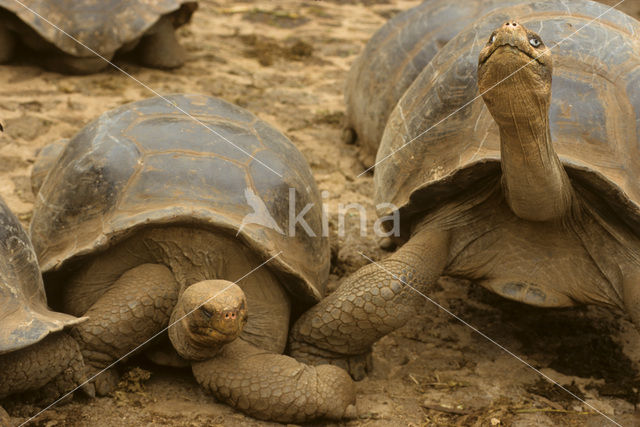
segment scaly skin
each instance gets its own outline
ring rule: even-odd
[[[413,288],[424,293],[430,285],[434,284],[442,273],[447,261],[449,242],[449,232],[426,229],[418,232],[397,252],[380,262],[380,266],[373,264],[363,267],[347,279],[335,292],[307,311],[296,323],[290,334],[290,354],[300,361],[316,364],[329,362],[348,370],[356,380],[364,376],[363,362],[373,343],[386,334],[405,324],[416,312],[416,304],[423,304],[423,298]]]
[[[326,365],[314,367],[303,364],[288,356],[266,352],[239,339],[224,347],[220,356],[203,362],[196,362],[192,364],[193,373],[198,383],[211,392],[218,399],[256,418],[272,420],[280,422],[303,422],[318,417],[337,419],[355,416],[355,387],[348,374],[335,366]]]
[[[79,347],[75,340],[64,332],[59,332],[48,336],[39,342],[24,349],[5,354],[0,356],[0,398],[27,391],[38,390],[36,400],[49,403],[78,386],[85,380],[85,367]]]
[[[143,264],[124,273],[98,300],[85,314],[89,320],[73,328],[71,333],[80,345],[86,363],[92,367],[94,373],[104,368],[153,336],[168,324],[171,313],[178,299],[178,286],[170,270],[166,266],[155,264]],[[107,375],[102,374],[95,379],[97,394],[106,394],[111,391],[117,379],[113,374]]]

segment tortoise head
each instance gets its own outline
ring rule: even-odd
[[[169,336],[174,347],[181,357],[190,360],[202,360],[215,356],[223,345],[236,339],[242,331],[247,321],[248,315],[245,294],[237,284],[224,280],[207,280],[190,285],[181,295],[172,314],[169,331]]]
[[[491,34],[486,45],[480,52],[478,68],[478,86],[486,105],[498,125],[506,125],[513,121],[530,120],[534,117],[547,117],[551,96],[552,68],[551,52],[544,44],[539,36],[514,20],[504,23]]]

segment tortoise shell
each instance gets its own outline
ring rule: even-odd
[[[0,354],[15,351],[40,341],[50,333],[62,330],[65,326],[69,326],[83,321],[83,319],[49,310],[47,303],[43,282],[38,265],[35,253],[27,234],[16,217],[0,197],[0,325]]]
[[[205,96],[179,94],[133,102],[107,112],[86,126],[71,140],[58,157],[40,189],[31,222],[31,236],[43,273],[58,270],[81,257],[107,248],[144,226],[175,223],[189,224],[235,234],[264,259],[278,255],[269,264],[292,294],[301,301],[313,303],[322,297],[329,270],[329,239],[323,235],[320,196],[309,167],[302,155],[283,134],[245,110],[219,99]],[[269,226],[242,222],[247,215],[260,214],[255,195],[276,224]],[[300,224],[292,221],[310,206],[304,217],[313,233],[307,233]]]
[[[359,154],[363,162],[368,166],[373,163],[387,120],[397,102],[422,70],[444,45],[478,17],[500,7],[519,3],[526,0],[476,0],[461,2],[452,2],[448,0],[430,0],[396,15],[375,33],[351,67],[348,74],[345,93],[346,113],[346,125],[354,130],[357,136],[357,142],[360,146]]]
[[[478,56],[493,30],[506,20],[515,17],[529,29],[539,34],[552,53],[553,63],[552,97],[550,111],[550,128],[555,149],[573,181],[595,191],[604,201],[618,210],[633,229],[640,231],[640,182],[637,178],[640,172],[640,23],[623,13],[593,1],[575,0],[553,0],[527,3],[495,11],[474,23],[449,42],[424,69],[400,100],[389,118],[377,156],[374,178],[376,202],[393,203],[407,219],[441,205],[443,201],[465,190],[474,188],[483,178],[500,174],[500,142],[498,129],[479,94],[476,77]],[[378,213],[387,216],[391,209],[383,208]]]
[[[68,36],[74,38],[97,53],[109,57],[125,44],[136,40],[141,36],[164,15],[174,14],[173,25],[177,27],[189,21],[192,14],[197,9],[197,2],[192,0],[21,0],[26,7],[13,0],[0,0],[0,7],[12,13],[38,35],[65,53],[78,57],[89,57],[95,54]]]

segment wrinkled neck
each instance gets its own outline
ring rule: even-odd
[[[536,114],[532,114],[534,110],[527,110],[527,114],[518,115],[514,114],[498,123],[500,129],[501,149],[502,182],[506,199],[512,211],[520,218],[533,221],[546,221],[561,218],[571,206],[572,192],[568,176],[553,147],[549,126],[548,106],[538,104]]]

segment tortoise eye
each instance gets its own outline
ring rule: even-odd
[[[533,36],[529,38],[529,42],[532,46],[537,48],[538,47],[542,44],[540,40],[536,37]]]
[[[489,39],[488,44],[492,44],[494,43],[496,39],[496,35],[494,34],[492,34]]]
[[[209,319],[213,316],[213,313],[207,309],[203,306],[199,308],[201,309],[200,310],[205,317]]]

